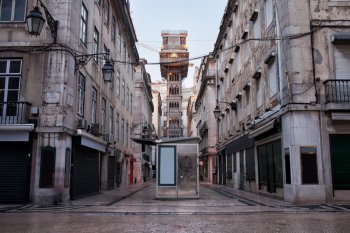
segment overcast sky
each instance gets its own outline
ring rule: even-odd
[[[137,36],[139,42],[155,50],[160,51],[161,42],[161,30],[188,30],[187,43],[189,47],[190,57],[196,57],[202,55],[206,55],[213,50],[214,46],[219,30],[220,23],[228,0],[130,0],[131,14]],[[159,62],[159,53],[138,45],[138,51],[141,58],[146,58],[148,62]],[[146,65],[147,72],[151,75],[152,81],[161,80],[160,69],[159,65]],[[185,81],[185,86],[189,87],[192,83],[192,79],[195,66],[199,66],[200,60],[190,61],[195,65],[189,68],[188,76]]]

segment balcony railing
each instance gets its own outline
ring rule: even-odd
[[[27,124],[29,119],[29,112],[31,104],[26,102],[0,102],[0,124]]]
[[[350,102],[350,79],[346,80],[347,79],[338,79],[336,80],[328,80],[324,82],[325,88],[326,99],[326,103],[339,103]]]

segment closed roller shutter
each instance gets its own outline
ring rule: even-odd
[[[7,203],[27,203],[29,200],[30,177],[31,165],[31,156],[27,156],[30,154],[30,143],[11,143],[7,142],[5,143],[0,143],[0,203],[4,204]]]
[[[115,161],[115,157],[113,156],[109,156],[108,159],[108,187],[106,188],[111,189],[115,188],[114,187],[114,183],[115,169],[116,166],[114,165],[116,164]]]
[[[72,181],[71,190],[71,199],[75,199],[90,195],[99,192],[99,152],[95,150],[82,146],[76,146],[74,148],[72,162],[72,170],[71,177]]]

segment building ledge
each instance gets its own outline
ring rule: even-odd
[[[0,127],[0,131],[33,131],[34,129],[34,124],[1,124]]]
[[[341,102],[335,103],[337,102],[333,102],[331,103],[327,103],[325,106],[325,110],[328,111],[339,111],[343,110],[344,111],[348,111],[350,108],[350,102]]]

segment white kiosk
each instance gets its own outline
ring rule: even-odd
[[[163,198],[169,199],[174,198],[199,198],[199,159],[198,142],[199,138],[181,137],[183,138],[168,138],[156,141],[157,146],[156,167],[157,171],[156,182],[156,198],[162,199]]]

